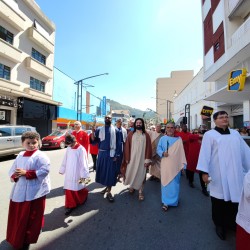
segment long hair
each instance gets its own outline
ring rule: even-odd
[[[145,124],[143,119],[141,118],[136,118],[136,119],[134,123],[134,129],[133,134],[136,130],[136,124],[137,120],[141,120],[142,122],[142,133],[145,133],[146,132],[145,128]]]

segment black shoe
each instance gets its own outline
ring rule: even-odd
[[[106,193],[108,188],[107,187],[103,189],[100,193],[101,194],[105,194]]]
[[[28,250],[30,248],[30,244],[24,244],[22,248],[22,250]]]
[[[189,185],[192,189],[193,188],[195,187],[193,183],[191,182],[190,181]]]
[[[109,202],[114,202],[114,199],[111,193],[109,193],[111,192],[107,193],[107,197],[105,198],[107,198]]]
[[[216,233],[218,237],[222,240],[225,240],[225,231],[222,227],[218,226],[216,226]]]
[[[205,196],[209,197],[209,192],[205,189],[203,189],[202,192]]]
[[[73,210],[73,208],[67,208],[65,214],[65,215],[69,215]]]

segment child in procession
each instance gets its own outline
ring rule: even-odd
[[[89,180],[89,175],[88,158],[87,153],[84,147],[77,142],[74,135],[68,134],[65,138],[65,144],[68,146],[61,166],[59,172],[61,174],[65,174],[64,186],[65,192],[65,209],[66,207],[65,215],[69,215],[73,210],[75,208],[79,205],[84,204],[87,199],[88,195],[88,191],[86,187],[85,187]]]
[[[44,215],[46,195],[50,192],[50,182],[49,178],[50,162],[47,156],[39,150],[40,136],[37,132],[24,132],[21,137],[22,144],[25,149],[25,151],[20,152],[14,162],[9,172],[9,175],[14,185],[11,192],[10,197],[9,211],[7,227],[7,233],[6,240],[16,249],[28,249],[29,245],[37,242],[40,233],[44,223]]]

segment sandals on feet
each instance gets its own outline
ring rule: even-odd
[[[162,208],[162,209],[165,213],[166,211],[167,213],[168,207],[167,205],[163,205]]]
[[[134,194],[135,190],[136,189],[130,188],[129,187],[129,192],[130,194]]]
[[[144,197],[145,198],[143,193],[139,193],[139,198],[138,196],[139,201],[144,201]]]

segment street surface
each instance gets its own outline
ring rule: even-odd
[[[103,187],[94,182],[95,177],[95,173],[91,172],[91,176],[92,182],[88,184],[89,194],[87,202],[72,212],[68,217],[64,215],[64,200],[63,185],[64,177],[58,174],[58,170],[61,163],[65,150],[53,150],[43,151],[51,158],[51,170],[50,175],[52,186],[51,193],[47,196],[45,216],[45,225],[37,243],[32,245],[29,249],[64,250],[81,250],[112,250],[116,249],[123,250],[145,250],[149,249],[190,250],[231,250],[235,249],[235,233],[228,232],[226,241],[221,241],[215,233],[213,224],[211,218],[211,209],[210,198],[206,197],[201,193],[199,181],[197,174],[195,177],[195,189],[189,187],[185,176],[181,176],[181,184],[180,203],[177,208],[171,208],[166,212],[161,211],[160,183],[147,180],[144,191],[145,195],[145,201],[138,202],[138,192],[130,196],[126,186],[119,182],[112,192],[115,196],[115,203],[110,203],[99,193]],[[9,200],[10,191],[13,184],[9,180],[7,172],[15,158],[0,158],[0,185],[1,189],[0,196],[0,250],[12,249],[5,239]]]

